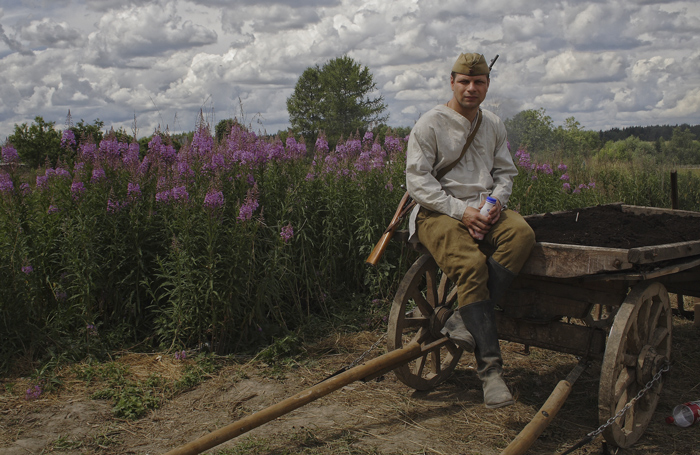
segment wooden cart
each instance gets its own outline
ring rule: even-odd
[[[496,314],[500,339],[602,361],[599,388],[599,421],[605,423],[630,401],[671,358],[672,314],[668,293],[700,297],[700,240],[640,248],[618,249],[548,243],[538,243]],[[399,349],[417,340],[427,346],[443,337],[438,332],[457,301],[456,289],[442,273],[431,256],[424,252],[412,265],[402,280],[393,303],[388,327],[389,351]],[[453,343],[443,343],[441,347],[396,368],[395,373],[404,384],[419,390],[430,389],[446,379],[456,367],[462,353]],[[629,447],[641,437],[655,410],[663,384],[663,377],[621,417],[603,432],[606,441],[616,446]],[[698,217],[700,213],[622,205],[622,210],[644,215],[667,213]]]
[[[500,339],[576,355],[588,359],[602,361],[599,389],[599,419],[604,424],[634,398],[669,361],[671,354],[672,316],[668,292],[700,297],[700,240],[642,248],[616,249],[537,242],[530,257],[496,313]],[[391,371],[406,385],[418,390],[431,389],[447,379],[458,364],[462,351],[440,332],[457,301],[456,288],[442,273],[431,256],[424,250],[402,279],[393,302],[388,325],[388,353],[336,374],[306,390],[171,451],[166,455],[194,455],[220,444],[358,380],[368,380]],[[610,444],[627,448],[640,438],[649,422],[657,404],[663,383],[663,376],[618,419],[602,433]],[[531,424],[532,430],[525,429],[503,453],[523,454],[549,421],[542,420],[540,415],[554,416],[565,399],[573,381],[566,379],[555,390]],[[622,210],[644,215],[667,213],[697,217],[700,213],[621,205]],[[581,364],[569,376],[580,375]],[[380,243],[391,238],[385,235]]]

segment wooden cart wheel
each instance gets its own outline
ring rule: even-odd
[[[599,392],[599,419],[601,424],[605,423],[637,395],[670,358],[672,329],[672,314],[667,291],[661,283],[638,283],[630,292],[616,314],[606,345],[606,349],[601,369]],[[604,430],[603,435],[608,443],[625,448],[635,443],[645,431],[657,405],[663,382],[663,376],[622,416],[614,423]]]
[[[420,340],[423,346],[443,337],[439,332],[451,313],[451,309],[457,299],[456,288],[439,269],[431,255],[425,253],[415,261],[402,280],[394,298],[388,325],[388,350],[399,349],[414,340]],[[394,372],[401,382],[417,390],[427,390],[433,388],[449,376],[459,361],[462,350],[452,343],[447,341],[440,349],[434,350],[422,357],[396,368]]]

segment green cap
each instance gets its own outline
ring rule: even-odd
[[[462,53],[457,59],[453,67],[452,72],[458,73],[470,76],[485,75],[489,75],[490,70],[485,58],[482,54],[474,53]]]

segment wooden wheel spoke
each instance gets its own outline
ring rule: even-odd
[[[455,285],[454,287],[450,292],[446,298],[445,301],[445,305],[452,307],[456,301],[457,299],[457,288]]]
[[[418,376],[422,376],[424,368],[427,362],[427,360],[429,353],[425,355],[424,355],[416,360],[416,363],[414,367],[414,374]]]
[[[433,308],[428,301],[419,291],[413,292],[412,297],[423,316],[428,317],[433,313]]]
[[[437,277],[437,267],[432,267],[427,270],[425,275],[426,281],[426,297],[427,301],[431,307],[435,307],[439,305],[438,290],[439,283]]]
[[[654,331],[649,344],[654,348],[661,354],[666,354],[664,349],[658,349],[670,333],[667,327],[657,327]]]
[[[417,330],[423,327],[427,327],[429,319],[424,317],[407,317],[402,321],[402,325],[401,329],[403,333]]]
[[[441,362],[440,350],[436,350],[431,353],[431,354],[434,366],[433,367],[434,372],[438,375],[441,371],[442,367]]]
[[[438,305],[444,305],[446,301],[447,294],[449,289],[450,280],[448,279],[447,275],[443,273],[440,282],[438,290]]]
[[[633,368],[623,368],[620,373],[614,387],[614,397],[620,397],[624,391],[625,393],[631,384],[635,383],[636,376],[636,370]]]
[[[652,306],[649,317],[648,335],[647,342],[651,339],[659,323],[661,316],[663,312],[663,303],[658,300],[654,300]]]

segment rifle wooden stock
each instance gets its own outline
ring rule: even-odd
[[[390,240],[406,214],[415,206],[415,202],[411,198],[407,191],[402,198],[390,223],[368,257],[365,262],[375,267],[387,247]]]

